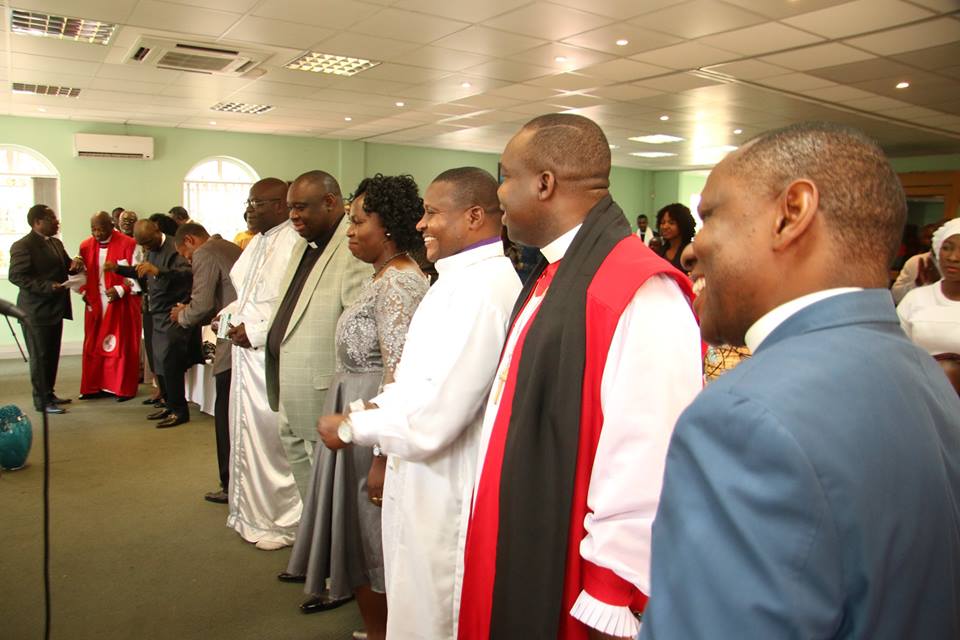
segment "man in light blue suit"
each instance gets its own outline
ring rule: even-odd
[[[749,346],[755,355],[708,386],[679,418],[669,450],[659,510],[653,528],[651,599],[644,615],[641,639],[960,639],[960,401],[935,362],[908,341],[900,329],[887,285],[888,269],[904,223],[906,206],[900,183],[879,148],[857,131],[814,122],[763,134],[730,155],[710,173],[699,208],[704,225],[694,244],[707,285],[696,303],[706,341]]]

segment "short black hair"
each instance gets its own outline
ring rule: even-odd
[[[175,235],[177,231],[178,226],[174,220],[169,215],[162,213],[156,213],[147,218],[151,221],[154,222],[162,233],[166,235]]]
[[[364,197],[363,210],[378,217],[385,231],[393,241],[399,251],[416,251],[423,247],[423,238],[416,228],[417,223],[423,215],[423,201],[419,194],[418,186],[411,175],[387,176],[378,173],[372,177],[364,178],[350,197],[351,201],[360,196]]]
[[[125,207],[116,207],[112,210],[111,215],[116,216],[126,210]]]
[[[645,214],[640,214],[637,216],[637,220],[638,224],[641,219],[646,220],[648,220],[648,216]]]
[[[561,180],[572,182],[587,181],[592,188],[608,188],[611,165],[611,154],[608,141],[600,126],[588,118],[574,114],[555,113],[540,116],[526,123],[522,129],[532,132],[525,162],[529,168],[536,171],[550,170]]]
[[[175,206],[170,208],[169,213],[168,211],[169,216],[176,220],[189,220],[189,213],[184,207],[180,206]]]
[[[48,215],[52,213],[52,209],[47,205],[43,204],[35,204],[28,210],[27,219],[28,223],[32,228],[35,223]]]
[[[445,182],[454,186],[454,197],[458,206],[466,208],[480,206],[486,215],[501,215],[502,211],[497,192],[499,184],[492,174],[481,168],[469,166],[449,169],[439,174],[432,182]]]
[[[696,223],[689,208],[681,203],[672,203],[665,206],[658,211],[656,218],[657,228],[659,229],[664,214],[669,214],[672,220],[677,224],[681,238],[681,244],[686,244],[692,241],[696,230]]]
[[[184,240],[188,236],[192,236],[198,238],[205,239],[209,238],[209,234],[205,228],[201,224],[194,222],[186,223],[178,227],[174,235],[174,242],[177,247],[181,246]]]
[[[792,181],[803,178],[816,184],[819,194],[819,208],[832,231],[844,246],[844,264],[855,270],[868,265],[872,269],[886,268],[893,260],[900,243],[907,213],[906,198],[900,181],[880,146],[861,131],[845,125],[827,122],[806,122],[763,133],[744,144],[739,151],[731,155],[731,166],[738,176],[772,196],[781,193]]]

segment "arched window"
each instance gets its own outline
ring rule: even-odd
[[[34,150],[21,146],[0,144],[0,278],[8,278],[10,247],[18,239],[30,232],[30,227],[26,219],[29,208],[37,203],[47,204],[59,214],[59,174],[53,165],[43,156]]]
[[[232,240],[236,234],[246,228],[243,217],[250,186],[259,180],[257,173],[247,164],[237,159],[224,156],[218,156],[206,159],[195,165],[186,175],[183,186],[183,205],[190,214],[191,219],[203,225],[211,235],[218,233],[228,240]]]

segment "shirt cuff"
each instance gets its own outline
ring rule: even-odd
[[[372,410],[354,411],[349,414],[352,427],[353,443],[362,446],[372,446],[379,443],[379,434],[377,429],[380,415],[383,411],[379,409],[370,409]]]
[[[125,293],[125,291],[123,287],[119,285],[116,285],[112,288],[116,291],[120,298],[124,297]]]
[[[617,637],[632,638],[638,634],[640,627],[640,623],[628,606],[610,605],[602,602],[589,595],[586,591],[582,591],[570,611],[570,615],[582,623],[603,633]]]

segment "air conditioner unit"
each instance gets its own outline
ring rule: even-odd
[[[117,135],[87,134],[79,133],[74,135],[74,155],[81,157],[118,158],[152,160],[154,153],[154,138],[148,137]]]
[[[183,42],[145,36],[141,36],[129,51],[124,60],[126,64],[144,65],[164,69],[214,75],[221,75],[239,77],[253,70],[271,54],[261,52],[231,48],[227,46],[193,42]]]

